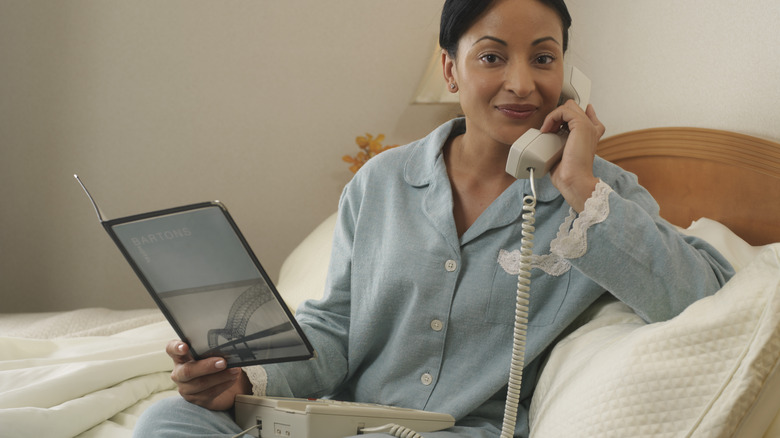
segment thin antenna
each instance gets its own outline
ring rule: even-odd
[[[77,174],[73,174],[75,178],[81,186],[91,202],[99,220],[101,223],[104,222],[103,216],[101,211],[95,201],[86,187]]]

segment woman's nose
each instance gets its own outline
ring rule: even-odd
[[[534,78],[528,65],[524,64],[518,64],[512,65],[506,71],[504,88],[520,97],[525,97],[531,94],[536,89]]]

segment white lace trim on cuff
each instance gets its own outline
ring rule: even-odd
[[[258,396],[266,396],[267,383],[268,379],[267,374],[265,370],[262,366],[256,365],[258,366],[252,366],[244,367],[243,370],[246,374],[249,380],[252,385],[253,391],[253,395]]]
[[[552,276],[560,276],[571,270],[571,264],[568,259],[580,257],[585,254],[587,247],[587,231],[591,226],[604,221],[609,213],[608,197],[612,190],[607,184],[600,180],[591,197],[586,201],[584,210],[579,216],[570,207],[569,214],[560,227],[555,239],[550,243],[551,253],[541,255],[533,254],[530,261],[532,268],[537,268]],[[520,271],[521,252],[517,250],[509,251],[502,249],[499,252],[498,262],[505,272],[511,275],[518,275]]]
[[[612,188],[603,181],[599,180],[590,198],[586,201],[584,210],[578,216],[571,207],[568,217],[561,226],[557,235],[550,245],[550,249],[552,254],[565,259],[573,259],[583,256],[587,250],[587,232],[589,228],[596,224],[603,222],[609,216],[609,194],[613,192]]]

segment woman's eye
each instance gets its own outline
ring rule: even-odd
[[[549,55],[541,55],[536,58],[536,63],[539,64],[548,64],[552,63],[555,59],[553,56]]]
[[[481,59],[485,62],[489,64],[492,64],[498,62],[499,60],[498,56],[493,54],[486,54],[481,57]]]

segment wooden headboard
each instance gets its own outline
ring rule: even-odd
[[[780,143],[770,141],[732,132],[697,128],[655,128],[630,132],[603,139],[597,150],[598,155],[637,175],[640,183],[655,197],[661,207],[661,215],[676,226],[688,227],[693,220],[705,217],[721,222],[753,246],[780,241]]]

